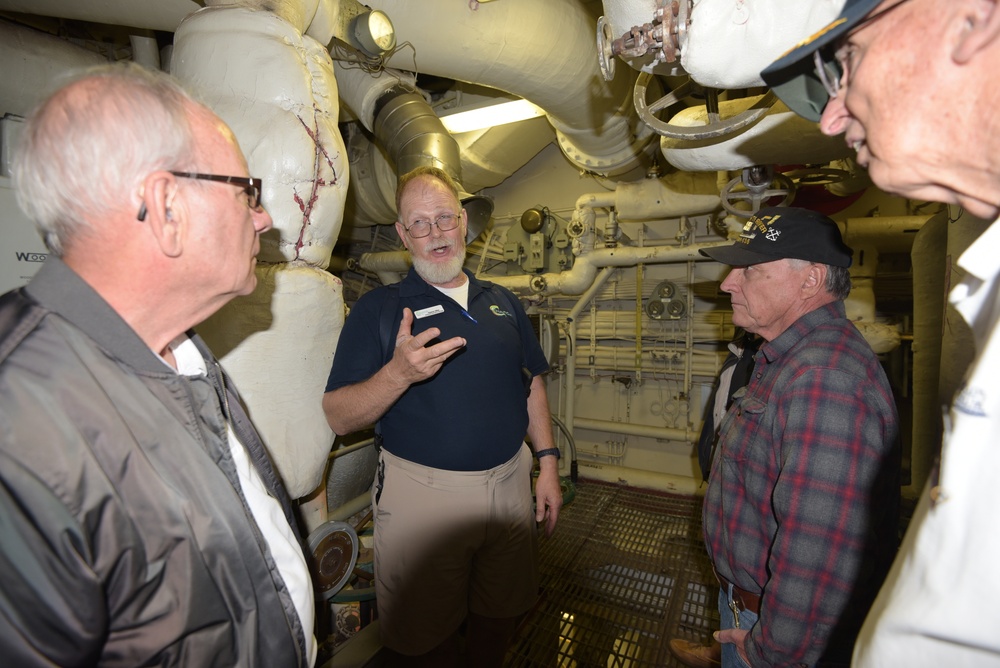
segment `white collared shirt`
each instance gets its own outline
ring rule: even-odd
[[[246,450],[235,434],[231,424],[227,424],[228,441],[242,490],[255,520],[268,545],[273,559],[293,601],[305,634],[310,665],[314,664],[318,649],[314,635],[314,600],[312,583],[305,557],[277,499],[269,494],[259,474],[250,460]],[[169,344],[177,365],[177,373],[188,376],[207,375],[206,362],[193,342],[185,334]]]
[[[924,491],[889,577],[881,590],[856,644],[853,666],[894,668],[898,666],[1000,667],[1000,533],[996,507],[1000,476],[1000,330],[997,326],[1000,309],[1000,222],[994,222],[962,255],[958,263],[968,274],[948,298],[969,324],[974,334],[978,353],[946,418],[939,477],[931,480]]]

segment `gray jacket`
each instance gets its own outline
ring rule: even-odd
[[[299,667],[307,665],[305,635],[290,597],[243,496],[227,442],[226,415],[272,495],[280,500],[290,525],[297,531],[290,502],[229,380],[202,341],[191,335],[209,364],[208,377],[186,379],[167,368],[108,304],[59,259],[51,257],[28,286],[0,298],[0,662],[13,666],[182,666]]]

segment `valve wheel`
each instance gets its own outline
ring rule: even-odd
[[[766,188],[747,189],[743,177],[736,177],[728,183],[721,193],[721,205],[729,214],[743,218],[748,218],[761,208],[762,204],[774,197],[783,196],[782,201],[774,206],[788,206],[794,198],[796,187],[791,178],[784,174],[775,174]],[[733,205],[737,202],[749,202],[752,210],[738,209]],[[743,190],[737,190],[739,186]]]
[[[672,106],[702,88],[689,78],[673,90],[652,103],[646,103],[647,90],[653,75],[642,71],[638,76],[633,90],[633,102],[640,117],[649,127],[662,136],[685,140],[697,140],[719,138],[732,134],[760,120],[775,103],[776,97],[770,90],[746,110],[726,119],[721,118],[718,103],[718,91],[714,89],[704,89],[709,120],[707,124],[698,126],[684,126],[668,123],[657,118],[656,114]]]

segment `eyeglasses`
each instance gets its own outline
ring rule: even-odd
[[[813,54],[815,69],[820,81],[831,99],[838,97],[842,88],[842,83],[850,72],[853,58],[855,54],[855,48],[847,42],[850,37],[863,27],[870,24],[905,3],[909,0],[900,0],[890,6],[869,15],[853,26],[851,30],[834,43],[837,47],[834,52],[832,59],[825,59],[822,54],[825,50],[829,54],[829,49],[817,49]]]
[[[220,175],[190,172],[171,171],[168,173],[179,177],[218,182],[234,185],[241,188],[247,196],[247,203],[249,208],[256,210],[260,208],[260,200],[262,189],[262,180],[258,178]],[[137,216],[138,221],[144,221],[147,214],[147,208],[143,201]]]
[[[461,213],[448,213],[438,216],[434,221],[418,220],[414,221],[409,227],[403,227],[412,238],[422,238],[428,236],[431,230],[431,225],[436,225],[439,231],[443,232],[455,229],[458,225],[461,217]]]

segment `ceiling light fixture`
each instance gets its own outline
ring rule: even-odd
[[[522,99],[494,104],[470,109],[462,110],[441,117],[442,124],[450,133],[455,134],[489,128],[545,115],[544,110],[530,102]]]
[[[361,13],[352,20],[351,32],[357,43],[366,54],[373,57],[378,57],[394,48],[396,41],[394,27],[389,17],[383,12],[379,10],[369,10]]]

